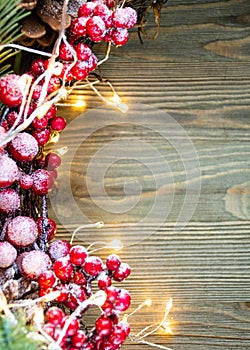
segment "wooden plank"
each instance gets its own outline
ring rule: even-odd
[[[119,255],[132,266],[133,274],[123,285],[132,293],[132,309],[148,298],[152,298],[153,306],[142,310],[131,318],[132,334],[152,323],[162,320],[164,303],[172,296],[174,300],[174,305],[169,317],[173,335],[165,335],[162,328],[147,340],[178,350],[219,349],[248,349],[250,345],[249,329],[250,267],[249,155],[250,147],[249,105],[250,101],[249,24],[250,2],[246,0],[217,1],[213,0],[170,0],[163,10],[161,31],[157,41],[146,41],[140,46],[135,30],[131,35],[131,39],[126,46],[112,50],[111,57],[102,67],[102,74],[112,81],[124,102],[146,104],[165,113],[169,113],[186,132],[196,149],[201,175],[201,190],[196,209],[191,219],[181,231],[175,230],[176,221],[185,197],[186,187],[189,183],[179,154],[160,134],[141,125],[115,123],[89,134],[88,138],[83,140],[84,130],[74,129],[71,137],[66,139],[64,145],[77,150],[72,160],[70,155],[65,154],[56,187],[51,194],[53,207],[62,218],[66,228],[59,224],[57,238],[69,238],[76,227],[83,223],[82,218],[72,210],[65,180],[69,175],[66,171],[71,164],[70,181],[75,200],[83,215],[93,221],[104,221],[106,226],[102,230],[92,229],[79,231],[74,242],[89,245],[94,241],[103,240],[107,242],[117,238],[125,244]],[[97,206],[88,192],[86,173],[90,162],[99,151],[116,140],[120,140],[122,146],[116,145],[120,153],[125,142],[138,139],[153,146],[158,151],[158,156],[150,159],[150,152],[142,148],[142,162],[133,161],[129,158],[113,164],[114,155],[106,153],[96,166],[97,174],[108,164],[112,164],[105,175],[104,183],[108,194],[114,200],[125,199],[125,204],[135,203],[136,195],[124,192],[124,183],[138,180],[142,187],[139,203],[126,213],[118,214]],[[162,223],[166,207],[160,207],[156,215],[145,223],[140,222],[154,202],[155,194],[155,178],[163,182],[160,193],[163,199],[174,197],[170,210]],[[101,106],[94,93],[87,89],[72,93],[71,102],[79,97],[85,99],[88,112]],[[81,112],[70,108],[59,110],[69,121],[78,117]],[[128,342],[123,349],[147,349],[146,345]],[[167,128],[163,119],[156,119],[157,130]],[[91,129],[93,123],[86,118],[83,129]],[[103,259],[112,251],[105,249],[98,252]],[[127,142],[128,155],[133,154],[133,143]],[[101,57],[105,52],[105,47],[95,47]],[[99,85],[100,91],[108,97],[107,87]],[[108,198],[99,196],[99,204],[105,205]],[[154,169],[153,174],[143,165],[143,161]],[[185,141],[180,154],[185,154]],[[180,137],[177,131],[172,137]],[[59,192],[63,195],[57,200]],[[166,164],[162,164],[162,156]]]

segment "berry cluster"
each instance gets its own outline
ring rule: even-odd
[[[129,35],[128,30],[136,24],[137,20],[137,14],[135,10],[130,7],[114,7],[114,2],[110,1],[109,2],[101,1],[96,1],[94,2],[87,2],[80,7],[78,11],[78,17],[72,20],[72,23],[70,29],[70,33],[74,41],[79,39],[79,37],[88,37],[91,41],[96,42],[106,41],[118,46],[124,45],[128,40]]]
[[[81,349],[90,350],[114,350],[119,349],[121,345],[129,334],[130,332],[130,326],[125,322],[119,322],[117,317],[110,318],[104,315],[102,315],[96,320],[95,325],[89,333],[80,329],[80,323],[77,317],[72,318],[72,319],[65,331],[65,333],[60,341],[59,337],[63,331],[66,321],[70,318],[60,308],[53,306],[48,309],[45,315],[45,322],[43,329],[48,335],[56,341],[59,340],[59,344],[62,350],[77,350]]]

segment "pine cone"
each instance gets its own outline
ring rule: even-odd
[[[63,4],[63,0],[22,0],[22,4],[25,9],[31,10],[31,14],[27,17],[23,19],[22,24],[23,37],[19,40],[22,45],[27,46],[32,46],[37,43],[45,47],[52,45],[56,38],[57,34],[61,27],[62,12]],[[71,21],[71,17],[76,17],[78,9],[87,0],[70,0],[67,9],[66,23],[65,25],[67,29],[70,25]]]

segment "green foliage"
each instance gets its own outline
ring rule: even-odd
[[[5,316],[0,316],[0,349],[9,350],[22,350],[26,349],[31,350],[36,350],[40,349],[40,344],[29,336],[30,332],[26,325],[23,317],[18,317],[15,322],[9,318]]]
[[[10,57],[14,55],[18,52],[11,49],[5,49],[1,47],[1,45],[7,44],[11,43],[15,41],[22,35],[20,29],[20,20],[29,14],[26,10],[20,7],[20,0],[0,0],[0,76],[7,72],[7,71],[11,66],[10,64],[6,64],[2,66],[4,62],[6,62]]]

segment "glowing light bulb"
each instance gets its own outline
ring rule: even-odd
[[[72,105],[73,107],[80,108],[87,106],[86,105],[85,101],[81,100],[83,99],[79,99],[74,103]]]
[[[108,248],[109,247],[115,250],[121,250],[123,247],[123,245],[120,240],[116,239],[114,240],[113,240],[108,244]]]
[[[152,300],[150,299],[146,299],[144,303],[145,306],[150,307],[152,304]]]
[[[119,96],[115,91],[114,94],[112,98],[113,102],[118,103],[122,102],[121,101],[121,98]]]
[[[173,332],[170,326],[170,322],[164,322],[162,326],[165,331],[166,334],[172,334]]]

